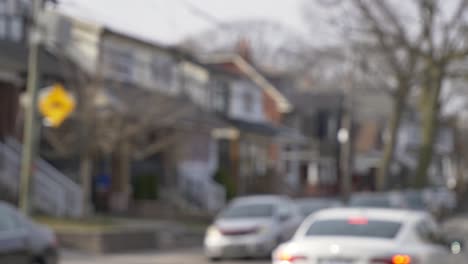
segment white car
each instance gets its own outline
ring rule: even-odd
[[[340,208],[321,211],[307,218],[300,227],[291,241],[279,246],[273,253],[273,264],[415,264],[438,264],[447,263],[447,258],[452,254],[461,253],[462,243],[458,241],[449,242],[442,236],[434,219],[428,214],[423,212],[388,209]]]
[[[290,199],[280,196],[264,195],[266,196],[254,196],[238,198],[233,201],[217,218],[213,224],[207,230],[204,242],[205,254],[209,259],[214,260],[225,258],[252,257],[263,257],[270,256],[273,249],[281,243],[291,238],[294,233],[301,222],[300,214],[294,204]]]

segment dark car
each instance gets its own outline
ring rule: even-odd
[[[58,263],[58,251],[57,242],[54,233],[49,229],[30,220],[11,206],[3,202],[0,202],[0,263],[10,264],[54,264]]]
[[[407,208],[404,198],[400,195],[396,193],[388,192],[390,193],[361,193],[352,195],[349,202],[349,206],[352,207],[378,208],[393,208],[400,209]]]
[[[430,210],[427,203],[426,203],[423,191],[407,191],[403,193],[403,194],[409,209],[419,211],[430,211]]]
[[[296,200],[296,204],[301,214],[304,218],[320,210],[334,207],[338,207],[342,206],[342,202],[337,199],[329,198],[304,198]]]

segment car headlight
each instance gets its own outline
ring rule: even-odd
[[[212,226],[208,227],[206,235],[211,238],[213,237],[217,237],[221,236],[221,232],[219,230],[216,226]]]

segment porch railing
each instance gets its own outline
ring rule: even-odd
[[[33,174],[32,191],[33,195],[32,197],[34,209],[50,215],[61,217],[78,217],[82,215],[83,208],[82,204],[83,196],[80,186],[76,183],[60,172],[48,163],[41,159],[37,159],[34,165]],[[17,197],[19,188],[19,181],[21,158],[21,144],[13,139],[9,139],[4,143],[0,143],[0,183],[4,188],[8,190],[10,195]]]

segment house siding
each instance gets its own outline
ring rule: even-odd
[[[264,115],[269,122],[273,124],[278,125],[281,123],[282,119],[282,114],[281,114],[277,105],[273,98],[267,93],[264,91],[262,91],[263,103],[263,107]]]

